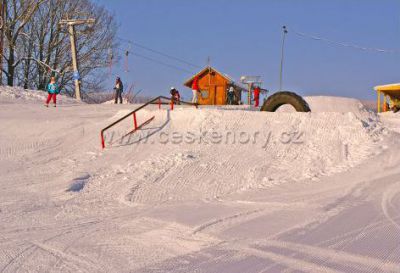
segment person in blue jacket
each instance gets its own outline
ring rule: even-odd
[[[55,77],[51,77],[50,83],[48,84],[47,89],[48,95],[45,106],[48,107],[51,100],[52,98],[53,102],[55,108],[56,106],[56,97],[60,92],[58,84],[57,85]]]

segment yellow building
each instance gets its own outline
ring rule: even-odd
[[[389,110],[389,106],[391,108],[394,106],[400,107],[400,82],[395,84],[381,85],[374,88],[377,92],[377,111],[380,112],[385,112]]]

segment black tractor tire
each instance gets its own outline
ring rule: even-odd
[[[274,112],[280,107],[283,105],[288,104],[294,107],[297,112],[311,112],[311,110],[307,102],[300,96],[295,93],[286,91],[281,91],[283,92],[278,92],[269,97],[264,103],[260,111]]]

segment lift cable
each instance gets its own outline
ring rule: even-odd
[[[169,64],[152,58],[136,53],[130,53],[133,55],[147,60],[164,66],[180,71],[192,74],[194,74],[194,72],[187,69],[181,68],[174,65]]]
[[[289,31],[301,37],[323,42],[336,46],[345,47],[354,49],[359,50],[371,52],[385,53],[398,54],[400,53],[400,49],[386,49],[378,48],[366,47],[358,45],[351,43],[336,41],[322,37],[305,33],[303,32],[297,31],[294,29],[290,29]]]
[[[149,61],[157,64],[162,65],[166,67],[171,68],[175,70],[187,73],[194,74],[195,72],[188,69],[187,69],[174,65],[161,61],[155,58],[150,57],[137,53],[133,52],[129,52],[129,55],[132,55]],[[122,47],[113,47],[117,50],[123,53],[124,54],[126,54],[126,49],[120,48]]]
[[[123,42],[128,43],[135,46],[146,50],[151,52],[162,56],[173,60],[177,61],[195,68],[201,68],[201,66],[194,64],[190,62],[174,56],[159,51],[146,46],[136,42],[118,37],[117,39]]]

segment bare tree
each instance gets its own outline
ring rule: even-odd
[[[24,28],[31,20],[37,10],[46,0],[33,0],[27,1],[19,0],[12,0],[7,2],[5,17],[5,21],[4,30],[8,54],[6,54],[5,58],[7,65],[7,70],[2,69],[7,78],[7,85],[14,86],[15,70],[22,60],[16,56],[16,51],[17,41],[20,36],[20,34]]]
[[[69,37],[66,29],[59,25],[60,20],[68,18],[87,17],[96,18],[96,23],[90,27],[77,27],[77,45],[81,77],[83,78],[83,86],[86,91],[100,90],[102,83],[100,79],[104,79],[105,68],[107,64],[107,56],[109,50],[116,47],[115,40],[117,28],[114,18],[108,11],[88,0],[53,0],[31,1],[13,0],[8,5],[6,35],[7,46],[6,51],[6,58],[7,65],[4,69],[8,85],[20,85],[26,88],[44,89],[51,75],[56,75],[66,93],[72,94],[73,86]],[[18,17],[18,13],[23,13],[25,9],[25,17]],[[18,33],[15,31],[18,25]]]

